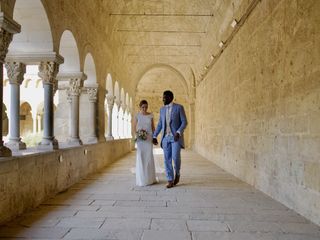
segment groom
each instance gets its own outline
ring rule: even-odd
[[[180,155],[181,148],[184,148],[183,132],[187,125],[187,121],[184,109],[182,105],[177,104],[173,103],[174,96],[171,91],[168,90],[163,93],[163,102],[165,106],[160,109],[160,116],[158,124],[156,129],[153,135],[153,142],[156,146],[158,144],[157,137],[161,130],[162,133],[161,144],[160,144],[163,149],[164,155],[164,161],[166,172],[166,176],[168,181],[167,188],[171,188],[179,182],[180,178],[181,153]],[[172,163],[173,159],[175,170],[175,178]]]

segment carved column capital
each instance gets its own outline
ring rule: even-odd
[[[89,101],[92,102],[96,102],[97,100],[97,96],[98,88],[96,87],[89,87],[88,86],[87,91],[89,97]]]
[[[119,112],[121,105],[122,101],[118,99],[115,101],[115,103],[116,105]]]
[[[114,105],[115,101],[115,96],[111,95],[107,95],[106,97],[107,101],[107,104],[110,109],[111,106],[111,109]]]
[[[12,40],[13,34],[7,31],[2,28],[0,28],[0,62],[4,64],[6,56],[8,52],[9,43],[10,44]]]
[[[56,76],[59,70],[59,64],[58,64],[55,62],[41,62],[39,66],[39,72],[38,74],[41,79],[42,79],[44,85],[45,84],[51,84],[57,87],[56,80]]]
[[[22,63],[16,62],[7,62],[5,65],[10,84],[12,84],[21,85],[24,79],[24,75],[26,72],[26,65]]]
[[[122,103],[121,106],[123,110],[124,114],[127,108],[127,105],[124,103]]]
[[[69,86],[67,90],[68,96],[79,96],[81,93],[82,88],[83,84],[83,80],[80,78],[71,78],[69,81]]]

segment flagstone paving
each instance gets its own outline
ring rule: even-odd
[[[135,176],[131,170],[135,164],[135,153],[131,153],[100,172],[89,176],[73,186],[68,190],[45,202],[37,208],[6,224],[0,228],[0,238],[5,239],[86,239],[155,240],[160,239],[191,240],[320,240],[320,227],[312,223],[288,208],[222,170],[212,163],[191,151],[182,151],[182,162],[181,181],[178,186],[171,189],[165,189],[166,180],[163,173],[158,173],[159,183],[145,187],[135,187]],[[156,161],[162,166],[162,155],[156,150]]]

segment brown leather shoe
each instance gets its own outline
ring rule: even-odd
[[[166,188],[172,188],[174,186],[174,182],[172,181],[168,181],[168,185],[167,183]]]
[[[180,175],[176,175],[174,181],[174,185],[177,185],[178,184],[180,179]]]

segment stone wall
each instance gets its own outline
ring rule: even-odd
[[[130,151],[130,140],[114,140],[116,141],[105,142],[92,145],[84,145],[80,147],[59,150],[52,152],[34,154],[26,156],[7,158],[0,160],[0,224],[16,217],[29,209],[37,206],[50,197],[60,192],[65,190],[89,174],[97,171],[113,162]]]
[[[320,14],[320,1],[293,1],[289,0],[275,1],[262,0],[257,6],[213,67],[205,79],[197,88],[195,147],[198,152],[231,173],[259,189],[320,225],[320,66]]]

